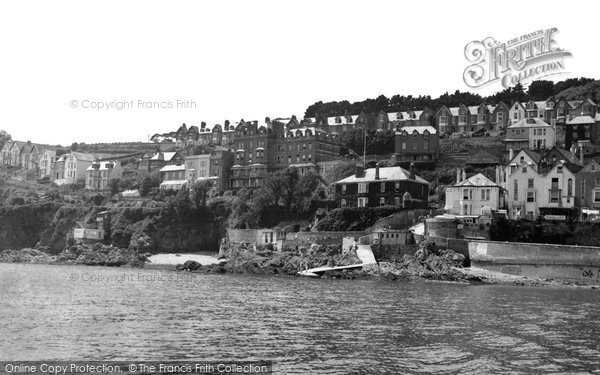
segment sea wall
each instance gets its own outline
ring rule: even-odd
[[[600,247],[584,246],[577,246],[537,243],[527,243],[469,240],[435,237],[429,236],[428,239],[434,242],[437,247],[446,248],[467,256],[471,266],[517,275],[540,278],[573,279],[586,279],[595,278],[600,279]],[[415,234],[416,241],[421,241],[424,237]]]

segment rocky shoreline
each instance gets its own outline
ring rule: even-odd
[[[36,249],[27,248],[18,250],[6,250],[0,251],[0,263],[28,263],[51,264],[74,265],[104,266],[113,267],[144,267],[148,254],[139,254],[135,251],[101,244],[94,244],[92,245],[82,245],[72,246],[57,255],[53,255]]]
[[[189,260],[179,265],[164,265],[148,263],[148,258],[152,254],[139,254],[135,251],[101,244],[73,246],[54,256],[36,249],[6,250],[0,252],[0,263],[26,263],[120,267],[160,268],[180,272],[191,272],[205,274],[245,274],[275,276],[297,276],[299,271],[315,267],[353,265],[361,262],[353,250],[343,254],[340,247],[314,245],[309,249],[292,250],[287,248],[280,252],[264,248],[250,248],[242,246],[228,247],[220,253],[221,262],[203,265],[193,260]],[[437,249],[429,243],[423,243],[414,255],[405,255],[401,258],[390,261],[384,261],[358,269],[326,272],[320,277],[326,279],[344,279],[353,280],[370,279],[394,281],[424,280],[438,282],[446,282],[477,285],[511,285],[557,287],[600,288],[600,285],[576,281],[545,279],[532,279],[521,276],[509,275],[482,269],[465,267],[465,257],[451,250]]]

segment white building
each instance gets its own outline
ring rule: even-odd
[[[95,161],[95,157],[90,154],[76,152],[72,152],[67,155],[63,155],[64,159],[64,169],[60,172],[58,177],[54,181],[57,185],[68,184],[72,184],[85,181],[88,167]]]
[[[538,118],[527,118],[510,125],[507,129],[505,142],[507,149],[512,147],[515,150],[524,149],[537,150],[550,149],[554,147],[556,143],[556,129],[551,125]]]
[[[109,180],[120,179],[123,177],[123,169],[119,161],[101,161],[92,163],[86,170],[86,189],[91,190],[104,190],[108,189]]]
[[[162,181],[160,185],[160,190],[179,190],[189,182],[186,179],[186,169],[185,165],[167,165],[160,169],[160,173]]]
[[[52,164],[56,159],[56,151],[48,149],[41,154],[39,161],[39,178],[50,177],[52,174]]]
[[[529,218],[534,219],[540,216],[550,220],[563,220],[569,215],[569,211],[575,206],[575,174],[569,170],[565,160],[559,160],[552,165],[546,165],[546,162],[539,159],[539,155],[525,150],[520,150],[509,163],[505,170],[505,187],[508,192],[508,214],[511,219]]]
[[[477,216],[485,214],[491,210],[497,210],[503,208],[504,204],[504,190],[501,186],[480,173],[467,178],[464,170],[457,169],[457,181],[453,186],[446,189],[446,199],[445,210],[447,214]]]

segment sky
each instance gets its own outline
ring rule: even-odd
[[[499,85],[482,89],[471,89],[463,82],[463,72],[468,65],[463,52],[469,42],[490,37],[504,41],[541,29],[556,27],[559,31],[555,38],[559,46],[574,55],[564,61],[568,73],[552,78],[556,80],[583,76],[600,79],[596,41],[587,17],[600,12],[600,2],[569,0],[570,11],[565,16],[564,1],[507,1],[485,4],[480,1],[299,1],[24,1],[0,2],[0,127],[19,140],[41,143],[69,145],[74,142],[146,141],[152,134],[174,131],[183,123],[193,125],[223,123],[225,119],[233,121],[296,116],[303,117],[305,109],[316,101],[362,100],[382,95],[439,95],[447,91],[466,90],[486,95],[502,89]]]

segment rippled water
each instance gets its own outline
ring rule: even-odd
[[[110,360],[245,360],[258,359],[273,360],[275,373],[533,373],[600,372],[600,291],[444,284],[439,283],[329,280],[228,275],[191,275],[162,270],[137,270],[94,267],[0,264],[0,358],[15,360]]]

